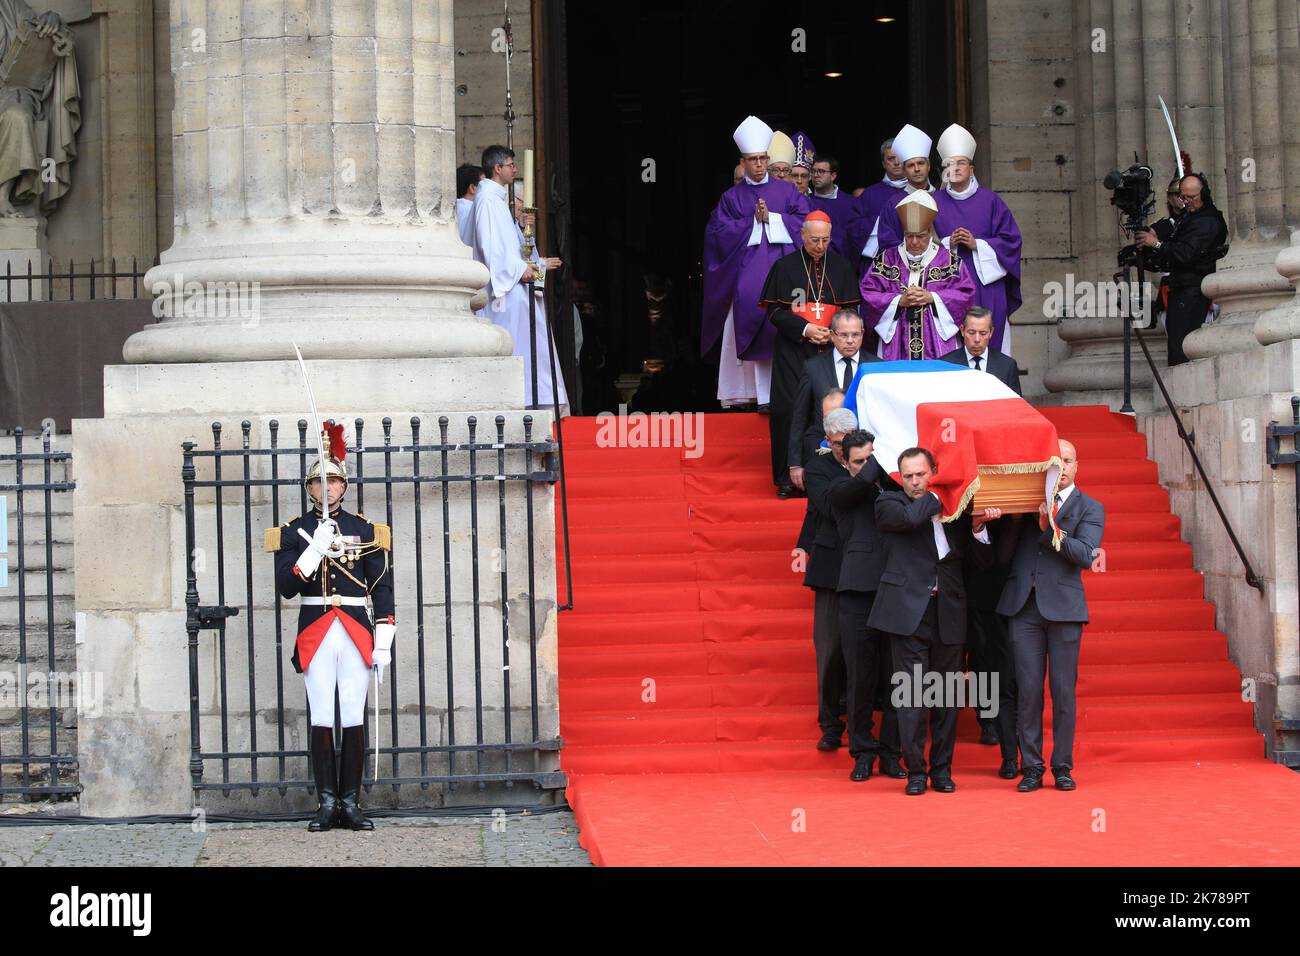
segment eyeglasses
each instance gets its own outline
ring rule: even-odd
[[[832,334],[840,338],[850,340],[860,338],[863,336],[863,332],[859,330],[860,331],[833,331]]]

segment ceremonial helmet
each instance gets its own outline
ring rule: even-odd
[[[326,460],[325,465],[326,477],[337,476],[343,480],[346,488],[349,477],[346,462],[346,441],[343,434],[343,425],[328,419],[322,426],[321,437],[324,446]],[[304,486],[320,478],[321,463],[318,455],[304,476]]]

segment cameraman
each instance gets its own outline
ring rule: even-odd
[[[1203,325],[1211,303],[1201,292],[1202,278],[1216,271],[1216,261],[1227,252],[1227,227],[1221,212],[1213,205],[1208,185],[1201,174],[1192,173],[1183,177],[1179,188],[1184,210],[1167,240],[1161,240],[1153,230],[1135,231],[1135,244],[1142,249],[1155,267],[1168,273],[1169,298],[1166,315],[1166,329],[1168,348],[1168,365],[1172,367],[1188,361],[1182,347],[1186,335]]]

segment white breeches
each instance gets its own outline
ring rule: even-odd
[[[342,727],[360,726],[364,723],[366,699],[369,682],[369,672],[362,656],[342,624],[336,619],[332,623],[303,675],[307,690],[312,726],[333,727],[335,686],[337,686]]]

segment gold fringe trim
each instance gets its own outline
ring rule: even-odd
[[[980,477],[977,475],[963,494],[962,498],[953,514],[948,516],[941,516],[941,522],[945,523],[957,520],[963,513],[973,499],[980,486]]]

